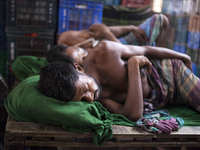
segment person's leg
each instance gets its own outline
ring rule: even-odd
[[[162,38],[163,38],[164,35],[166,31],[169,24],[168,20],[166,16],[162,14],[155,14],[149,18],[141,24],[140,23],[139,27],[144,30],[148,38],[147,42],[145,43],[140,44],[137,39],[132,32],[131,32],[125,36],[119,39],[123,44],[134,45],[138,45],[142,46],[143,45],[156,46],[156,42]]]
[[[199,112],[200,112],[200,81],[198,77],[194,75],[192,71],[186,67],[184,63],[181,62],[183,61],[177,60],[172,60],[172,63],[174,71],[174,77],[176,85],[177,91],[177,95],[179,98],[178,102],[182,104],[185,104],[191,107],[195,110]]]

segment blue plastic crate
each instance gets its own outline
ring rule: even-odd
[[[175,37],[175,42],[183,44],[185,44],[187,40],[187,30],[176,30]]]
[[[186,47],[184,45],[180,45],[176,43],[175,45],[174,43],[174,50],[181,53],[186,53]]]
[[[59,34],[65,31],[72,30],[77,30],[88,29],[89,26],[95,23],[101,23],[102,20],[103,4],[101,1],[77,0],[60,0],[59,7],[58,27],[58,34]]]
[[[196,49],[200,49],[200,33],[198,32],[188,32],[187,45],[189,48]]]
[[[187,31],[188,29],[189,20],[189,16],[181,16],[177,18],[178,22],[177,20],[177,27],[180,31],[181,30]]]
[[[192,64],[193,73],[198,77],[200,77],[200,65],[193,63]]]

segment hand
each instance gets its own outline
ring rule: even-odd
[[[193,71],[192,66],[192,64],[191,57],[185,54],[184,55],[184,59],[182,60],[187,67],[192,71]]]
[[[140,68],[145,67],[147,67],[147,70],[150,75],[152,68],[152,64],[147,57],[143,56],[131,56],[133,57],[129,58],[128,63],[131,63],[129,62],[134,63],[138,63],[138,64]]]
[[[108,27],[104,24],[94,24],[89,27],[90,35],[96,39],[100,40],[105,39],[106,39],[107,35],[111,33],[111,32]]]
[[[141,43],[143,43],[147,41],[147,36],[145,32],[145,31],[138,27],[135,27],[134,31],[132,31],[136,37],[139,41]]]

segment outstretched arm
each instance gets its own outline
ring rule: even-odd
[[[179,59],[183,61],[188,68],[192,69],[191,64],[191,60],[190,56],[174,51],[170,49],[161,47],[143,46],[139,46],[125,45],[118,43],[110,41],[102,41],[102,43],[106,48],[103,49],[105,52],[106,50],[105,54],[106,56],[106,53],[113,53],[119,55],[117,56],[123,59],[123,60],[127,60],[132,56],[138,56],[142,55],[145,56],[150,59],[168,59],[166,58],[173,59]]]
[[[89,27],[90,35],[96,39],[101,40],[106,40],[118,42],[120,43],[120,42],[117,38],[126,34],[130,32],[133,32],[136,37],[137,37],[140,42],[145,42],[147,41],[147,37],[144,30],[143,30],[136,26],[131,25],[123,26],[107,26],[104,24],[94,24]]]
[[[89,28],[89,34],[93,37],[98,40],[106,40],[118,42],[120,43],[120,42],[116,37],[109,29],[105,24],[93,24],[95,25],[91,25]]]
[[[110,26],[108,27],[110,30],[117,38],[126,34],[130,32],[133,32],[136,37],[137,37],[140,42],[145,42],[147,41],[147,37],[145,31],[138,27],[133,25],[128,25],[126,26]]]

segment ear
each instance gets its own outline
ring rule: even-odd
[[[83,67],[82,67],[77,63],[72,64],[74,65],[75,69],[79,72],[84,73],[84,71]]]

